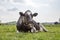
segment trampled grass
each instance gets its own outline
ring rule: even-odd
[[[58,25],[45,25],[45,27],[50,31],[46,32],[42,32],[34,33],[28,33],[30,32],[26,33],[22,32],[18,33],[16,33],[16,26],[14,25],[0,25],[0,40],[60,40],[60,24],[56,24]]]

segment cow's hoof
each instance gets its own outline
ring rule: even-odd
[[[19,33],[19,31],[16,32]]]
[[[48,32],[48,30],[44,31],[47,32]]]
[[[44,32],[48,32],[48,30],[44,30]]]

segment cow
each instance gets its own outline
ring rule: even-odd
[[[37,13],[31,14],[33,13],[29,10],[28,9],[25,13],[21,12],[19,12],[20,17],[19,18],[17,22],[16,28],[17,26],[17,32],[21,32],[22,31],[26,32],[30,31],[31,33],[32,30],[36,31],[36,29],[32,23],[33,17],[33,16],[37,16]]]
[[[22,32],[22,31],[26,32],[31,31],[29,32],[34,32],[43,31],[41,30],[47,31],[45,27],[39,23],[38,23],[33,20],[33,16],[34,17],[38,15],[38,13],[31,14],[33,13],[29,10],[28,10],[26,11],[24,12],[26,13],[20,12],[19,13],[20,16],[17,22],[16,28],[17,26],[17,32]]]

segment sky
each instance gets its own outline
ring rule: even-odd
[[[60,15],[60,0],[0,0],[0,20],[5,23],[6,22],[17,21],[20,15],[19,16],[19,12],[23,12],[23,13],[27,10],[31,10],[32,14],[33,13],[37,12],[39,14],[37,16],[33,18],[36,22],[52,22],[59,21]]]

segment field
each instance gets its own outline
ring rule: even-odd
[[[0,40],[60,40],[60,24],[55,24],[57,25],[45,25],[45,27],[50,31],[46,32],[42,32],[34,33],[28,33],[30,32],[26,33],[22,32],[18,33],[16,33],[16,26],[14,25],[0,25]]]

